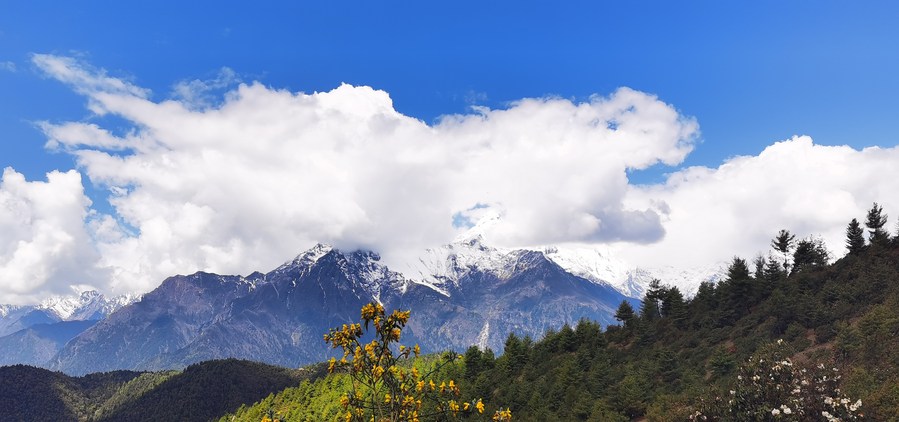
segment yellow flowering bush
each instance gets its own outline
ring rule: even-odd
[[[484,405],[481,399],[463,403],[459,384],[454,380],[435,380],[434,376],[444,366],[460,358],[452,353],[445,354],[431,370],[423,374],[415,364],[404,366],[402,360],[417,359],[420,354],[419,344],[409,347],[399,344],[403,330],[412,312],[395,310],[388,316],[380,303],[369,303],[361,309],[361,323],[345,324],[339,328],[332,328],[323,339],[334,348],[341,348],[343,353],[341,359],[333,358],[328,363],[329,372],[344,371],[352,377],[352,389],[340,399],[347,422],[358,421],[416,421],[434,419],[454,419],[466,414],[484,414]],[[511,411],[501,409],[493,415],[493,421],[511,421]],[[373,334],[371,341],[363,340]]]

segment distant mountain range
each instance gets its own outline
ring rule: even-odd
[[[37,305],[29,306],[0,305],[0,365],[21,364],[44,366],[58,353],[67,342],[113,312],[137,300],[138,296],[123,296],[108,298],[96,291],[84,291],[77,295],[66,297],[52,297]]]
[[[489,247],[476,229],[447,246],[428,250],[413,267],[402,274],[385,267],[376,253],[365,251],[346,252],[320,244],[266,274],[257,272],[246,276],[227,276],[201,272],[167,278],[159,287],[136,301],[134,297],[108,299],[95,292],[84,292],[77,298],[55,298],[35,307],[0,307],[0,364],[24,363],[77,374],[120,369],[145,370],[180,368],[200,361],[234,357],[287,366],[297,366],[326,359],[331,354],[321,337],[331,327],[357,321],[361,306],[375,300],[389,309],[412,309],[412,317],[404,335],[403,343],[419,343],[425,351],[462,350],[474,344],[500,352],[509,333],[539,338],[548,330],[586,318],[605,325],[615,323],[613,315],[621,301],[628,300],[635,305],[654,273],[630,269],[602,252],[572,249],[517,250]],[[685,276],[687,286],[720,279],[722,268],[714,267]]]

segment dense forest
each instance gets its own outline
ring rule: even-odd
[[[446,380],[459,391],[449,406],[484,402],[484,412],[452,413],[460,418],[481,420],[507,408],[516,420],[668,421],[681,420],[897,420],[899,405],[899,240],[885,231],[886,217],[876,203],[863,225],[854,219],[846,228],[849,254],[832,263],[823,242],[814,238],[798,239],[786,229],[774,234],[769,255],[749,260],[736,256],[729,265],[726,279],[716,285],[703,284],[694,297],[688,299],[676,288],[654,280],[639,310],[623,301],[616,315],[621,324],[603,328],[593,321],[582,321],[550,331],[540,340],[509,335],[502,356],[474,347],[462,352],[418,357],[409,355],[411,348],[383,347],[408,357],[382,377],[428,372],[431,379]],[[197,364],[181,372],[150,373],[114,372],[78,378],[22,366],[0,368],[0,405],[6,420],[129,420],[314,421],[343,419],[355,388],[352,362],[365,354],[349,350],[343,360],[296,371],[234,360]],[[400,312],[401,323],[381,329],[383,341],[400,341],[400,331],[409,313]],[[333,331],[325,337],[333,342],[336,334],[362,337],[360,326],[344,326],[342,331]],[[363,308],[364,326],[379,318]],[[381,402],[392,403],[389,395]]]

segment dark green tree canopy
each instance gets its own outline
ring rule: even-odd
[[[750,278],[750,272],[746,260],[742,258],[738,257],[734,257],[731,263],[728,268],[727,272],[729,281],[744,280]]]
[[[846,243],[849,254],[856,255],[863,251],[865,247],[864,231],[857,219],[853,218],[850,222],[846,230],[846,234],[847,238]]]
[[[653,320],[657,319],[661,316],[660,307],[661,301],[663,298],[665,290],[661,285],[661,281],[657,279],[653,279],[650,283],[644,298],[641,309],[641,316],[646,320]]]
[[[869,239],[871,244],[884,245],[889,242],[889,235],[883,228],[888,220],[888,216],[883,214],[882,207],[875,202],[872,207],[868,212],[865,224],[869,231]]]
[[[622,301],[615,314],[615,319],[623,323],[625,327],[631,326],[635,317],[635,311],[628,301]]]
[[[814,268],[823,267],[827,265],[829,260],[829,254],[822,239],[815,238],[801,239],[797,244],[793,257],[793,264],[792,273],[796,273]]]
[[[771,245],[773,249],[781,254],[783,258],[783,265],[784,271],[789,272],[790,263],[789,262],[789,255],[793,247],[795,239],[795,235],[782,228],[772,241]]]

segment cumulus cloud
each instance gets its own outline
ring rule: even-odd
[[[98,257],[84,223],[89,220],[88,209],[91,203],[83,192],[81,176],[77,171],[62,172],[54,171],[47,174],[47,181],[26,181],[25,177],[11,168],[5,168],[0,181],[0,281],[0,299],[5,303],[34,303],[50,294],[69,294],[71,284],[92,285],[105,284],[108,279],[107,275],[94,266]]]
[[[665,208],[663,223],[666,229],[666,239],[655,244],[641,247],[623,246],[628,261],[687,267],[728,259],[735,255],[750,259],[758,253],[768,251],[770,241],[780,228],[788,229],[800,237],[821,235],[836,258],[845,253],[845,227],[852,218],[864,219],[866,212],[875,201],[883,205],[885,212],[899,213],[899,203],[894,192],[899,192],[899,148],[869,148],[857,150],[847,146],[817,146],[809,136],[798,136],[769,146],[757,156],[742,156],[731,158],[717,168],[693,167],[673,173],[662,185],[630,187],[627,203],[635,207]]]
[[[483,204],[503,214],[503,222],[492,227],[490,237],[506,247],[564,242],[654,242],[664,235],[663,221],[654,206],[626,206],[627,169],[642,169],[660,163],[676,166],[691,151],[698,133],[698,123],[651,95],[625,88],[581,102],[558,98],[522,99],[503,109],[476,108],[471,114],[446,116],[433,126],[395,111],[388,93],[367,87],[343,85],[327,92],[305,94],[270,88],[258,83],[240,84],[215,104],[201,94],[237,79],[232,73],[208,82],[177,84],[173,98],[153,101],[149,91],[71,58],[37,54],[32,59],[46,74],[67,84],[88,98],[91,111],[123,117],[133,126],[120,136],[96,123],[71,122],[41,123],[50,147],[70,152],[91,181],[107,188],[116,215],[93,217],[87,226],[99,251],[98,266],[110,270],[109,288],[115,291],[150,290],[166,275],[202,270],[237,273],[269,268],[318,241],[346,248],[369,248],[380,252],[387,263],[399,266],[425,248],[450,241],[460,229],[452,218]]]

